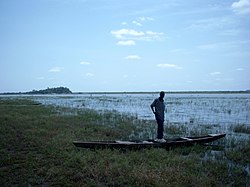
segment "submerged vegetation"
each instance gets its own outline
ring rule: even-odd
[[[243,124],[239,124],[234,126],[233,125],[232,130],[237,133],[241,133],[250,134],[250,127],[246,125]]]
[[[163,149],[148,149],[137,151],[108,150],[110,149],[98,150],[80,149],[73,146],[72,140],[106,140],[115,139],[138,138],[152,133],[152,121],[145,121],[111,112],[98,113],[92,110],[82,109],[73,109],[51,106],[44,106],[32,101],[23,99],[0,99],[0,151],[1,155],[0,162],[0,186],[96,186],[245,186],[249,185],[249,166],[250,144],[249,140],[239,140],[229,136],[225,139],[218,141],[216,145],[186,147],[178,148],[167,151]],[[175,124],[169,124],[166,128],[171,135],[176,135],[186,134],[186,130],[185,126],[175,127]],[[145,129],[149,129],[143,136],[142,133]]]

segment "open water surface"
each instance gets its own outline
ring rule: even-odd
[[[213,124],[239,124],[250,125],[250,94],[167,94],[165,98],[166,109],[165,114],[166,115],[165,119],[167,122],[180,123],[188,123]],[[154,119],[150,106],[154,99],[159,96],[155,94],[80,94],[78,95],[64,95],[66,96],[58,95],[33,96],[33,99],[43,104],[49,104],[74,108],[87,108],[99,111],[117,111],[121,113],[131,115],[141,119],[149,120]]]
[[[166,104],[165,117],[166,122],[173,123],[197,123],[206,125],[225,124],[239,124],[250,125],[250,94],[166,94],[164,99]],[[0,96],[1,97],[28,97],[42,104],[60,106],[80,109],[85,108],[93,109],[101,112],[104,111],[116,111],[123,114],[131,115],[140,119],[150,120],[154,119],[150,106],[154,99],[158,97],[158,94],[76,94],[74,95],[33,95],[29,96],[25,95],[9,96]]]
[[[220,127],[219,130],[226,132],[234,125],[241,125],[250,126],[250,94],[166,94],[164,99],[166,104],[165,117],[165,123],[170,124],[183,124],[193,128],[198,125],[210,126],[213,127]],[[115,111],[125,115],[130,115],[138,119],[147,120],[154,120],[154,116],[149,105],[160,95],[156,94],[73,94],[71,95],[15,95],[17,96],[9,95],[2,95],[1,97],[27,97],[42,104],[67,107],[79,109],[85,109],[83,108],[93,109],[100,112],[111,111]]]

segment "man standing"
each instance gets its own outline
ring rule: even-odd
[[[151,105],[151,108],[154,114],[155,114],[155,118],[157,122],[158,126],[157,133],[157,139],[155,141],[162,143],[167,142],[165,141],[167,140],[163,139],[163,135],[164,127],[163,129],[164,120],[164,116],[165,106],[164,101],[163,99],[165,95],[164,91],[161,91],[160,93],[160,97],[155,99]]]

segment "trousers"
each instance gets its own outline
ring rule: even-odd
[[[158,125],[157,132],[157,139],[162,139],[163,138],[164,126],[163,128],[164,122],[164,121],[156,117],[157,125]]]

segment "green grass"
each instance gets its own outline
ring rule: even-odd
[[[187,132],[187,127],[183,125],[169,124],[168,123],[165,127],[165,132],[166,132],[171,135],[176,135],[174,136],[184,134]]]
[[[219,156],[214,160],[212,147],[198,146],[178,148],[167,151],[163,149],[148,149],[137,151],[111,150],[107,149],[101,150],[92,150],[73,147],[72,140],[102,140],[125,139],[130,137],[132,131],[136,132],[143,131],[134,124],[143,122],[131,118],[114,113],[106,112],[108,113],[100,114],[91,110],[82,110],[84,111],[48,106],[43,106],[28,100],[14,99],[0,99],[0,186],[111,186],[228,186],[246,186],[247,174],[244,167],[250,162],[248,156],[240,156],[239,152],[243,151],[249,156],[249,142],[245,142],[246,146],[240,146],[235,143],[233,149],[222,149]],[[178,132],[180,131],[171,126],[170,128]],[[64,115],[66,110],[68,115]]]

